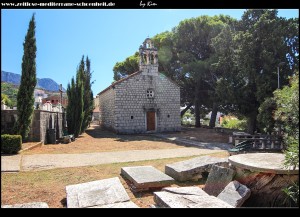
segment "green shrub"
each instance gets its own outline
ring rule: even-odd
[[[230,119],[224,118],[223,123],[222,121],[221,127],[232,129],[245,130],[247,126],[247,124],[246,120],[232,119]]]
[[[21,150],[22,146],[22,139],[21,135],[15,135],[3,134],[5,135],[1,135],[1,152],[5,153],[6,154],[16,154]]]
[[[193,113],[192,115],[189,109],[187,112],[186,110],[186,112],[181,119],[181,124],[185,126],[190,126],[195,124],[195,119]]]

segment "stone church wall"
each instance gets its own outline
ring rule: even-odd
[[[147,131],[146,122],[146,113],[148,110],[152,110],[156,111],[156,132],[171,131],[177,131],[181,129],[180,114],[180,88],[162,74],[158,73],[154,76],[151,72],[152,75],[147,75],[144,73],[140,73],[116,85],[115,89],[116,93],[116,103],[115,107],[116,111],[115,122],[115,130],[120,133],[143,133]],[[152,89],[154,92],[154,98],[147,98],[146,93],[148,89]]]
[[[103,127],[110,129],[114,129],[115,127],[115,90],[112,88],[102,93],[99,97],[99,101],[100,119],[100,125]]]
[[[107,128],[111,128],[118,133],[144,133],[148,131],[158,132],[171,131],[178,131],[181,129],[180,110],[180,87],[162,74],[158,72],[158,50],[154,46],[151,40],[147,37],[139,49],[140,60],[139,65],[140,71],[124,79],[117,82],[99,95],[100,103],[100,120],[101,125]],[[147,124],[147,113],[149,121]]]

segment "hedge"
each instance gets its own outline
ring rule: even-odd
[[[21,135],[14,135],[5,134],[1,135],[1,152],[7,154],[16,154],[21,150],[22,146],[22,139]]]

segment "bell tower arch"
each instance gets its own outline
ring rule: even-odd
[[[150,38],[146,38],[142,45],[139,48],[140,61],[139,62],[139,70],[143,71],[142,72],[142,74],[147,75],[157,76],[158,74],[158,53],[157,48],[155,48],[153,43],[151,39]]]

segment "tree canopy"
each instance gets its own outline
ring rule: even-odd
[[[273,105],[269,99],[278,87],[278,73],[281,87],[288,84],[288,77],[294,74],[299,68],[299,39],[298,34],[299,28],[298,19],[289,19],[278,17],[277,10],[261,9],[257,10],[246,10],[239,21],[228,16],[201,16],[181,21],[171,32],[163,32],[156,35],[152,38],[154,44],[158,49],[159,71],[177,82],[181,87],[181,105],[187,107],[182,112],[182,116],[189,107],[195,115],[195,125],[200,127],[200,116],[212,110],[210,126],[214,127],[216,112],[232,113],[239,117],[246,118],[248,123],[247,132],[252,133],[265,130],[269,131],[273,128],[272,121],[268,122],[271,116],[259,116],[259,110]],[[139,55],[136,53],[122,61],[115,64],[114,71],[114,79],[117,80],[138,70]]]

